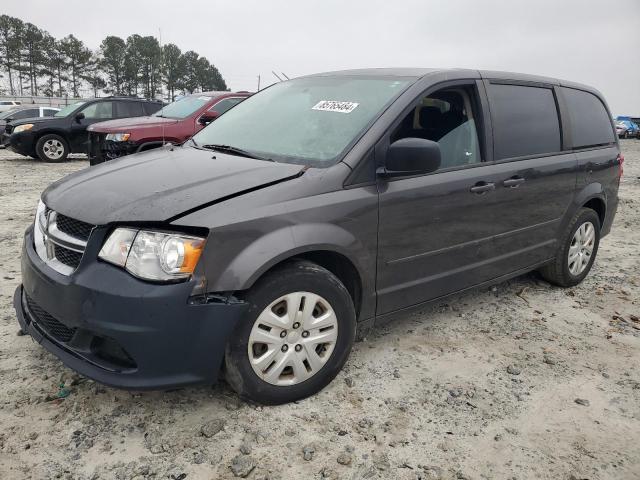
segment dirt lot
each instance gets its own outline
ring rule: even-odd
[[[192,388],[169,392],[134,393],[105,388],[73,373],[26,336],[19,336],[11,299],[20,278],[19,256],[22,233],[32,220],[39,193],[53,180],[88,165],[77,159],[61,165],[45,164],[4,152],[0,154],[0,466],[3,478],[214,479],[248,475],[248,479],[337,478],[434,479],[640,479],[640,249],[640,140],[622,141],[626,159],[620,206],[612,234],[603,240],[594,269],[581,286],[565,290],[552,287],[533,273],[500,285],[458,296],[376,331],[356,346],[344,371],[318,396],[293,404],[269,409],[241,402],[226,386]]]

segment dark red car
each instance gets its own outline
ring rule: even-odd
[[[185,96],[166,106],[151,116],[121,119],[96,123],[89,128],[89,164],[93,165],[134,153],[156,148],[166,143],[181,144],[225,112],[249,96],[251,92],[203,92]]]

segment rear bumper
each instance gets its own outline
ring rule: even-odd
[[[218,377],[227,341],[248,307],[243,303],[199,303],[191,297],[192,282],[164,285],[152,284],[138,280],[118,268],[90,258],[84,258],[76,271],[68,277],[51,270],[35,253],[30,229],[26,231],[22,255],[22,283],[14,294],[14,305],[21,328],[70,368],[103,384],[126,389],[160,389],[200,383],[214,383]],[[91,256],[88,249],[84,257]]]

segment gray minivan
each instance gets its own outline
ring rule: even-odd
[[[472,70],[372,69],[311,75],[276,84],[238,104],[182,146],[149,151],[77,172],[51,185],[42,195],[33,226],[26,231],[22,257],[22,285],[17,288],[14,303],[21,328],[73,369],[102,383],[124,388],[147,389],[216,381],[221,373],[241,396],[270,405],[304,398],[325,387],[345,364],[358,330],[444,296],[537,270],[551,283],[565,287],[581,283],[593,265],[600,239],[611,230],[623,161],[608,108],[600,93],[585,85],[526,75]]]

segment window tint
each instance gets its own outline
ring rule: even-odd
[[[241,102],[245,98],[226,98],[213,105],[210,109],[212,111],[216,111],[221,115],[232,107]]]
[[[391,143],[403,138],[422,138],[438,142],[441,152],[441,169],[481,162],[481,156],[476,123],[473,110],[476,98],[475,88],[457,88],[438,91],[424,98],[402,121],[390,137]]]
[[[548,88],[497,84],[491,84],[488,89],[493,127],[494,145],[494,155],[496,160],[524,156],[557,152],[561,150],[561,140],[559,120],[553,90]]]
[[[162,103],[158,102],[147,102],[143,104],[146,116],[147,115],[151,115],[155,113],[162,108]]]
[[[563,94],[571,119],[571,129],[573,144],[575,148],[607,144],[615,141],[610,118],[602,102],[594,95],[584,91],[562,87]]]
[[[20,119],[24,119],[34,117],[39,117],[39,109],[28,109],[24,110],[21,110],[17,111],[8,117],[14,120]]]
[[[43,111],[43,116],[46,117],[51,117],[55,115],[55,112],[56,114],[58,110],[46,108],[44,108]]]
[[[86,119],[109,119],[113,118],[112,106],[112,102],[98,102],[90,105],[83,109],[81,113],[84,113]]]
[[[116,102],[117,113],[117,117],[122,118],[142,116],[144,115],[144,111],[140,102],[130,101],[123,101],[119,102]]]

